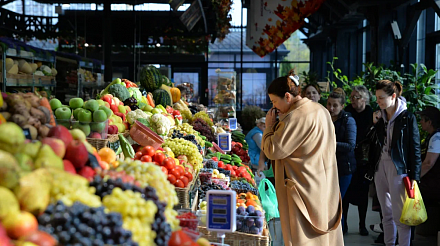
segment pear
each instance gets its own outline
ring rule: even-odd
[[[52,181],[52,177],[47,169],[43,168],[40,168],[27,175],[19,179],[19,184],[14,190],[17,199],[18,199],[21,209],[25,211],[29,212],[37,216],[43,212],[49,204],[50,200],[50,185]]]
[[[29,155],[22,153],[19,153],[15,154],[15,157],[18,163],[18,164],[23,171],[27,171],[28,172],[33,170],[33,160]]]
[[[10,189],[14,188],[18,183],[19,178],[20,176],[19,175],[21,171],[21,169],[13,155],[5,151],[1,150],[0,151],[0,186],[3,186]]]
[[[0,125],[0,149],[14,154],[18,151],[20,146],[25,143],[25,138],[24,134],[22,130],[19,126],[14,123],[10,122],[8,122]]]
[[[39,141],[32,143],[27,143],[23,145],[22,146],[19,152],[20,153],[25,154],[29,156],[34,160],[35,160],[37,156],[42,145],[43,144]]]
[[[0,203],[0,220],[4,219],[8,214],[14,214],[19,212],[20,210],[19,204],[14,194],[8,189],[4,187],[0,187],[0,198],[1,196]]]
[[[58,156],[57,156],[49,145],[43,145],[40,150],[34,164],[34,168],[51,167],[58,168],[62,170],[64,170],[63,160]]]

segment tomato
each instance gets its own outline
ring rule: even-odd
[[[169,170],[173,170],[171,169],[175,168],[176,164],[175,166],[175,160],[173,158],[169,157],[167,158],[162,162],[162,166],[166,167]]]
[[[179,171],[180,175],[180,176],[184,175],[185,171],[183,167],[181,166],[176,166],[175,168]]]
[[[153,159],[154,161],[159,163],[160,164],[164,163],[163,162],[166,158],[165,154],[160,152],[156,152],[158,153],[155,153]]]
[[[232,166],[232,168],[235,172],[238,168],[237,166]]]
[[[215,161],[218,161],[218,159],[219,158],[215,157],[210,158]]]
[[[188,185],[189,181],[187,177],[183,176],[181,176],[180,179],[183,183],[184,184],[184,188],[185,187]]]
[[[166,174],[164,175],[168,175],[168,169],[164,168],[166,167],[161,166],[162,173],[163,172]]]
[[[153,162],[155,163],[155,165],[159,166],[161,165],[157,162]]]
[[[186,233],[181,230],[173,232],[169,241],[168,246],[192,246],[193,241]]]
[[[193,179],[193,175],[189,172],[185,172],[184,176],[188,178],[188,179],[190,183]]]
[[[155,149],[151,146],[145,146],[141,151],[143,155],[150,155],[148,156],[153,157],[155,154]]]
[[[231,171],[231,175],[232,177],[236,177],[237,176],[235,172],[236,171],[230,170]]]
[[[169,173],[174,175],[176,178],[181,176],[179,171],[175,168],[174,168],[170,170],[169,169]]]
[[[143,156],[142,152],[139,151],[135,153],[134,160],[141,160],[139,159]]]
[[[152,162],[152,157],[148,155],[143,155],[140,160],[143,162]]]
[[[175,181],[174,186],[180,188],[184,188],[185,187],[183,182],[180,180],[176,180],[176,183]]]
[[[176,181],[177,180],[175,176],[171,174],[168,174],[167,177],[168,181],[172,184],[174,185]]]
[[[220,168],[224,168],[225,164],[224,166],[224,162],[220,161],[218,161],[218,167]]]

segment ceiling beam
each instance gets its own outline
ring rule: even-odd
[[[4,6],[10,3],[16,1],[14,0],[0,0],[0,7]]]
[[[430,4],[431,8],[432,7],[439,17],[440,17],[440,1],[432,0],[428,0]]]
[[[414,31],[417,24],[419,18],[423,10],[418,9],[414,8],[410,8],[410,17],[407,23],[407,25],[401,39],[400,44],[401,47],[406,47],[408,44]]]

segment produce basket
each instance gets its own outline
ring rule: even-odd
[[[194,184],[194,180],[190,182],[186,188],[181,188],[175,187],[176,193],[179,200],[179,204],[176,206],[178,206],[182,209],[190,209],[197,199],[198,193],[195,193],[194,197],[191,197],[190,195],[190,191],[192,188]],[[192,203],[191,201],[192,199]]]
[[[90,138],[86,138],[90,145],[91,145],[98,151],[103,148],[107,146],[108,143],[108,139],[102,139]]]
[[[107,135],[107,139],[109,143],[114,143],[118,141],[119,141],[119,133],[117,134],[109,134]],[[129,135],[129,130],[127,130],[122,134],[126,139]]]
[[[267,236],[261,236],[243,233],[241,232],[235,232],[233,233],[225,233],[225,238],[224,243],[229,245],[232,246],[269,246],[271,241],[269,235]],[[208,240],[213,242],[218,240],[216,232],[211,232],[206,229],[206,227],[203,227],[199,226],[199,231],[205,236],[202,236]]]

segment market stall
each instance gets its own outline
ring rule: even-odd
[[[34,93],[2,93],[0,99],[0,192],[0,239],[1,245],[27,241],[39,245],[208,245],[217,241],[215,234],[206,229],[206,210],[209,205],[205,194],[211,190],[226,190],[235,191],[233,208],[235,232],[226,234],[225,243],[231,245],[269,245],[270,239],[254,176],[248,165],[249,159],[243,133],[239,129],[231,132],[222,122],[215,122],[205,111],[191,112],[190,108],[205,108],[189,104],[180,98],[180,91],[154,67],[149,66],[142,68],[139,84],[125,79],[116,79],[99,92],[96,99],[71,98],[66,106],[56,98],[49,99]],[[224,151],[223,142],[218,140],[220,135],[229,136],[229,151]]]

